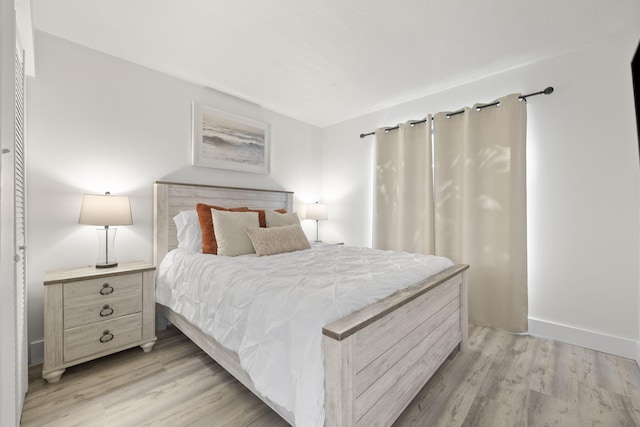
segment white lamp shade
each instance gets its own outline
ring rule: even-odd
[[[106,226],[125,225],[132,225],[132,217],[130,204],[130,200],[128,196],[99,195],[84,195],[78,223],[80,224]]]
[[[318,220],[328,220],[327,208],[325,204],[317,203],[307,205],[305,219]]]

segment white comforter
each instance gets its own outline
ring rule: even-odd
[[[258,391],[294,415],[296,427],[323,426],[324,376],[320,329],[327,324],[454,265],[448,258],[342,246],[326,245],[302,251],[262,257],[251,255],[229,257],[195,254],[179,249],[169,252],[159,267],[157,301],[177,312],[228,349],[238,353],[242,367],[249,375]]]

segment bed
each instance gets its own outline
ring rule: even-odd
[[[465,272],[466,265],[453,265],[428,278],[419,281],[357,311],[324,325],[321,329],[321,345],[324,363],[324,426],[384,426],[392,424],[448,356],[456,350],[464,351],[467,345],[467,314]],[[293,193],[285,191],[272,191],[161,182],[155,182],[154,187],[154,261],[158,266],[178,245],[173,217],[183,211],[192,209],[197,202],[220,206],[247,206],[253,209],[283,210],[292,211]],[[181,314],[164,305],[157,304],[158,313],[178,328],[225,369],[292,425],[302,425],[306,423],[296,422],[292,412],[258,390],[249,374],[242,368],[239,355],[205,333]]]

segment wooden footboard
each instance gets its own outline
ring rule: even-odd
[[[390,426],[455,348],[466,349],[468,328],[466,294],[464,272],[469,266],[456,265],[422,282],[323,328],[323,345],[325,360],[325,426]]]

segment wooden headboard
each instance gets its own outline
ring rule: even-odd
[[[166,254],[177,246],[176,228],[172,218],[181,211],[194,210],[197,203],[203,203],[225,207],[239,207],[244,206],[254,209],[269,209],[273,210],[284,208],[289,212],[293,212],[293,193],[286,191],[250,189],[165,182],[154,182],[154,263],[157,267]]]

